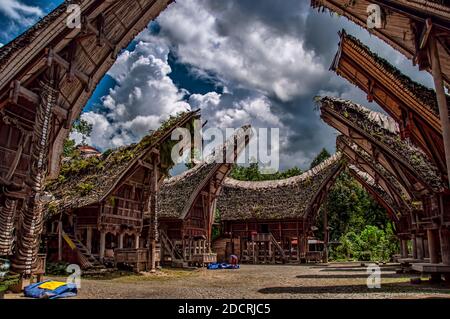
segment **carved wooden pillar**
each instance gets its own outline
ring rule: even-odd
[[[0,206],[0,256],[7,256],[12,254],[12,250],[14,237],[14,222],[15,214],[17,206],[17,201],[18,200],[6,197],[4,202],[2,206]]]
[[[30,190],[28,197],[24,202],[20,221],[17,234],[17,242],[14,256],[12,260],[12,271],[20,274],[24,277],[28,277],[32,275],[37,265],[37,257],[39,249],[40,238],[43,228],[43,209],[44,203],[41,196],[43,191],[47,171],[49,140],[50,131],[52,130],[52,110],[56,103],[58,92],[56,89],[55,70],[52,66],[46,79],[40,82],[41,88],[41,100],[36,109],[36,113],[32,141],[31,154],[30,173],[28,177],[27,184]]]
[[[157,199],[157,195],[159,188],[158,180],[159,180],[158,172],[159,172],[158,166],[159,158],[158,156],[152,156],[152,169],[150,181],[150,195],[148,201],[148,211],[150,215],[150,221],[148,234],[150,254],[150,271],[153,272],[156,270],[156,245],[158,238],[158,228]]]

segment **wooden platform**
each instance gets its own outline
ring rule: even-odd
[[[432,274],[450,274],[450,265],[438,264],[422,263],[412,264],[412,269],[419,272],[423,273]]]
[[[403,265],[421,264],[428,264],[429,262],[429,258],[422,259],[406,258],[400,258],[399,257],[398,262]]]

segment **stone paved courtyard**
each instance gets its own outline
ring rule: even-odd
[[[202,298],[235,298],[239,299],[252,298],[286,299],[291,298],[343,298],[347,299],[368,298],[450,298],[450,286],[443,284],[431,284],[426,281],[419,285],[412,285],[409,280],[413,275],[395,273],[396,265],[382,265],[382,289],[368,289],[366,284],[368,275],[365,268],[358,263],[340,263],[342,264],[318,265],[244,265],[238,270],[223,270],[213,271],[204,269],[188,271],[184,270],[166,269],[156,275],[128,275],[114,278],[96,279],[82,279],[82,287],[77,298],[173,298],[177,299]],[[6,298],[23,298],[18,295],[7,295]]]

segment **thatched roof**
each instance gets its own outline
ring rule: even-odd
[[[55,112],[58,122],[49,141],[53,148],[49,156],[48,175],[52,178],[58,177],[60,158],[70,125],[79,115],[103,77],[113,64],[122,50],[126,48],[136,36],[140,32],[174,0],[157,0],[147,1],[125,0],[117,1],[95,0],[70,0],[63,3],[14,40],[0,48],[0,103],[5,104],[5,108],[16,116],[17,108],[13,102],[24,104],[32,113],[40,94],[35,90],[48,67],[49,62],[59,65],[60,79],[58,83]],[[81,28],[72,27],[66,22],[73,12],[67,10],[70,4],[79,5],[81,15],[83,19]],[[17,100],[7,101],[13,80],[23,90],[17,90]],[[69,72],[69,67],[74,76],[63,76],[64,72]],[[36,95],[21,93],[33,91]]]
[[[211,155],[207,157],[204,161],[198,164],[193,168],[179,175],[166,180],[161,187],[158,199],[158,218],[181,218],[186,214],[196,197],[210,179],[214,177],[219,167],[223,165],[222,160],[218,158],[222,149],[224,159],[226,150],[233,150],[236,141],[238,154],[245,149],[247,142],[243,139],[245,136],[252,137],[252,131],[250,126],[244,126],[233,135],[226,143],[215,148]],[[232,163],[227,163],[231,168]]]
[[[225,181],[222,193],[218,200],[217,206],[222,220],[249,220],[253,219],[266,220],[299,219],[305,217],[316,195],[324,185],[340,166],[341,162],[341,154],[337,154],[314,168],[298,176],[282,180],[254,182],[239,181],[229,178]]]
[[[19,36],[11,41],[0,48],[0,71],[8,63],[8,59],[15,53],[23,49],[32,42],[35,38],[39,36],[40,32],[44,29],[49,25],[54,22],[58,19],[62,19],[62,16],[67,17],[67,7],[71,4],[77,4],[81,1],[71,0],[66,0],[49,14],[41,19],[34,25]]]
[[[381,72],[391,80],[399,83],[402,90],[408,92],[415,99],[421,102],[425,106],[439,119],[439,108],[435,91],[419,83],[414,81],[409,77],[404,74],[397,68],[385,59],[380,57],[375,53],[370,50],[370,48],[365,45],[359,40],[351,35],[347,34],[344,29],[341,32],[341,42],[340,44],[341,48],[344,43],[349,44],[356,50],[374,64],[380,72]],[[338,52],[331,68],[335,71],[339,62],[340,52]],[[450,106],[450,96],[447,96],[448,101]]]
[[[376,36],[410,59],[415,59],[421,67],[431,72],[431,68],[428,62],[425,50],[417,50],[417,38],[423,30],[415,30],[414,26],[422,24],[428,18],[432,19],[433,27],[439,39],[438,40],[444,45],[440,47],[439,54],[441,62],[442,74],[447,85],[450,83],[450,72],[449,51],[445,48],[448,36],[448,25],[450,21],[450,7],[446,1],[407,0],[311,0],[311,6],[319,11],[329,11],[345,17],[361,27],[366,29],[372,34]],[[380,6],[384,14],[383,25],[381,28],[369,28],[367,21],[368,16],[367,11],[368,5],[376,4]]]
[[[48,210],[56,212],[66,209],[83,207],[97,203],[105,199],[113,189],[136,163],[147,155],[148,151],[154,148],[165,148],[165,144],[172,144],[166,142],[174,128],[191,125],[192,121],[199,116],[198,110],[193,112],[186,112],[169,118],[160,128],[146,136],[138,143],[111,151],[106,152],[99,158],[95,157],[87,159],[73,159],[63,164],[60,177],[58,180],[52,182],[46,187],[46,191],[52,194],[56,199],[48,204]],[[168,165],[165,169],[168,170],[173,164],[170,158],[170,150],[169,152],[169,158],[162,158],[163,164]]]
[[[423,181],[436,192],[441,192],[443,188],[442,178],[437,168],[432,164],[427,156],[423,151],[407,140],[402,140],[398,132],[398,127],[393,119],[385,115],[370,110],[354,102],[337,98],[327,97],[317,98],[318,105],[320,104],[323,112],[328,110],[336,113],[350,123],[353,128],[358,128],[368,136],[374,140],[384,145],[400,159],[409,164],[419,179]]]

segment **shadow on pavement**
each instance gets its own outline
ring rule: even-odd
[[[415,286],[408,284],[402,284],[390,283],[388,284],[382,284],[381,289],[370,289],[365,285],[340,285],[324,286],[280,287],[269,287],[261,289],[257,292],[264,294],[324,294],[328,293],[333,294],[375,293],[435,293],[448,294],[450,299],[450,287],[439,284],[434,285],[428,284],[429,283]]]

